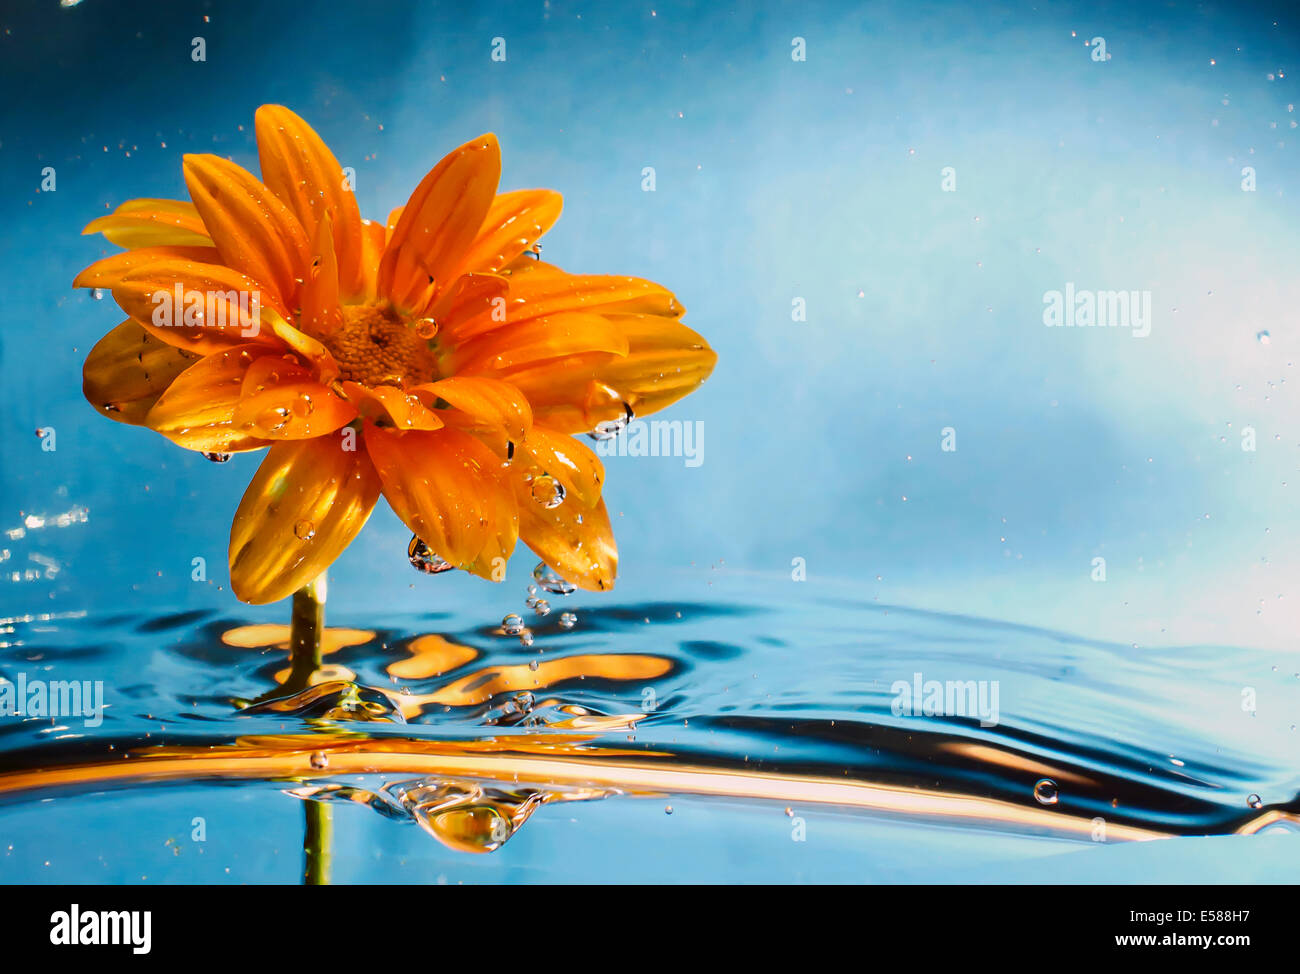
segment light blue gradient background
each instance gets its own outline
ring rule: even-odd
[[[721,358],[710,382],[660,417],[704,422],[704,465],[691,470],[674,458],[611,458],[607,491],[622,556],[621,584],[609,599],[850,597],[987,616],[1146,646],[1209,641],[1294,650],[1300,603],[1295,324],[1299,293],[1294,18],[1217,6],[863,4],[766,4],[719,12],[706,4],[484,4],[437,8],[392,3],[336,4],[326,15],[299,4],[146,5],[92,0],[63,11],[52,0],[0,12],[0,272],[3,276],[0,529],[82,504],[89,522],[6,541],[5,572],[37,567],[32,552],[59,562],[55,580],[0,582],[0,614],[114,609],[147,615],[205,605],[267,619],[286,611],[237,608],[224,582],[228,523],[258,457],[214,466],[148,432],[100,419],[81,398],[81,363],[94,342],[121,319],[112,302],[68,289],[75,272],[111,248],[77,233],[87,221],[133,196],[184,196],[180,154],[215,151],[257,171],[251,121],[259,103],[282,102],[303,115],[356,173],[362,213],[381,219],[446,151],[487,129],[502,139],[505,189],[547,185],[565,194],[565,215],[544,242],[546,258],[569,270],[644,275],[674,289]],[[418,578],[405,563],[408,534],[384,506],[332,571],[332,620],[343,625],[358,613],[481,603],[486,619],[514,609],[534,558],[521,547],[504,588],[462,577]],[[1041,295],[1072,280],[1079,288],[1151,290],[1152,334],[1044,328]],[[1111,60],[1095,64],[1083,40],[1104,35]],[[58,451],[43,454],[34,429],[55,427]],[[189,580],[193,557],[206,557],[211,585]],[[37,193],[44,165],[57,168],[57,193]],[[940,192],[942,167],[956,167],[957,193]],[[207,38],[207,63],[189,60],[194,35]],[[790,582],[793,557],[807,559],[808,583]],[[1107,558],[1108,582],[1089,580],[1093,557]],[[508,61],[489,60],[492,37],[506,37]],[[807,62],[791,61],[791,37],[807,38]],[[1258,170],[1258,192],[1241,192],[1244,165]],[[1239,430],[1256,428],[1258,452],[1241,451]],[[957,452],[939,451],[944,426],[957,429]],[[642,167],[656,167],[657,192],[641,191]],[[792,298],[807,300],[807,322],[791,321]]]

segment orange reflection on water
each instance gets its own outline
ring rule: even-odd
[[[529,664],[510,664],[485,668],[469,674],[430,694],[402,697],[404,703],[411,700],[418,701],[418,705],[438,704],[450,706],[469,706],[486,702],[499,693],[545,688],[561,681],[585,676],[616,680],[646,680],[660,677],[672,669],[672,661],[660,657],[630,654],[580,655],[539,662],[535,671]]]
[[[221,634],[221,640],[225,645],[237,648],[254,649],[276,648],[289,651],[290,626],[279,624],[255,624],[232,628]],[[321,638],[321,653],[326,655],[348,647],[365,644],[376,637],[375,631],[343,628],[325,628]]]
[[[396,661],[386,666],[386,673],[397,679],[420,679],[439,676],[471,661],[479,655],[478,651],[470,647],[456,643],[437,634],[428,634],[417,637],[409,642],[405,648],[412,654],[410,658]]]

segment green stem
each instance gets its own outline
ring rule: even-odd
[[[305,832],[303,845],[305,858],[304,885],[330,885],[331,861],[332,809],[325,803],[307,800],[303,803],[305,811]]]
[[[293,693],[311,686],[312,675],[321,668],[322,656],[322,639],[324,631],[324,614],[327,589],[326,572],[293,594],[290,643],[291,670],[283,689]]]
[[[295,692],[309,687],[315,673],[321,668],[325,602],[327,594],[326,572],[295,593],[292,600],[290,644],[290,674],[280,691]],[[332,811],[324,802],[304,801],[305,821],[304,844],[304,883],[308,885],[325,885],[330,883]]]

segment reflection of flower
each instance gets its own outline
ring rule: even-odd
[[[132,200],[86,227],[128,250],[97,262],[78,275],[77,286],[107,288],[130,317],[98,343],[84,365],[84,394],[106,416],[156,430],[184,447],[213,455],[271,447],[236,512],[230,543],[231,580],[239,598],[260,604],[287,596],[322,572],[357,535],[382,492],[405,524],[445,561],[484,577],[503,578],[504,561],[520,537],[555,570],[586,589],[606,589],[615,578],[617,554],[601,494],[603,467],[594,453],[569,435],[663,408],[699,386],[717,358],[701,337],[678,321],[684,310],[666,288],[637,278],[568,274],[535,258],[536,241],[558,218],[562,198],[548,189],[496,193],[501,164],[496,137],[484,134],[444,157],[384,225],[362,219],[343,168],[313,130],[283,106],[262,106],[255,118],[263,180],[215,155],[186,155],[183,173],[193,201]]]

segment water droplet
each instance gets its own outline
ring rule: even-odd
[[[438,331],[438,323],[432,318],[422,318],[415,322],[414,326],[414,330],[417,336],[425,340],[432,340],[436,335]]]
[[[1248,796],[1247,801],[1248,806],[1253,809],[1258,809],[1263,807],[1263,804],[1262,800],[1258,794],[1252,794]]]
[[[514,695],[512,702],[518,711],[524,713],[528,713],[532,711],[535,705],[535,697],[530,691],[520,691]]]
[[[542,562],[535,567],[532,574],[534,579],[541,588],[554,594],[568,595],[576,591],[576,585],[564,579],[546,564]]]
[[[533,633],[528,629],[525,628],[518,634],[520,643],[525,647],[529,647],[533,645],[534,639]]]
[[[289,423],[291,416],[290,410],[282,405],[265,410],[258,418],[256,425],[268,432],[274,433],[284,428]]]
[[[665,812],[668,816],[673,814],[673,808],[670,804],[665,807]]]
[[[313,768],[318,770],[325,769],[328,765],[328,758],[326,754],[318,751],[311,754],[310,763]]]
[[[501,624],[503,631],[508,635],[520,635],[524,630],[524,625],[522,617],[515,613],[510,613],[503,618]]]
[[[294,403],[292,409],[294,414],[300,418],[305,418],[314,412],[314,404],[310,396],[303,392]]]
[[[539,668],[539,663],[536,659],[529,662],[529,670],[536,672]]]
[[[202,452],[201,456],[210,461],[216,463],[223,463],[229,461],[232,455],[231,453],[209,452]]]
[[[609,420],[597,423],[592,431],[588,435],[591,439],[599,441],[613,438],[624,432],[629,424],[636,417],[632,408],[628,403],[623,402],[624,416],[613,420]]]
[[[408,558],[412,566],[423,573],[435,574],[451,570],[454,566],[431,551],[425,543],[417,536],[413,535],[408,548]]]
[[[313,522],[306,519],[297,521],[294,527],[294,532],[295,536],[304,541],[313,539],[315,535],[315,526]]]
[[[577,620],[576,614],[572,612],[563,612],[559,619],[559,627],[566,630],[572,630],[576,624]]]
[[[1262,330],[1256,334],[1257,341],[1261,344],[1267,345],[1271,343],[1271,336],[1269,330]]]
[[[1034,789],[1034,796],[1039,803],[1045,805],[1053,805],[1057,803],[1059,799],[1059,789],[1057,783],[1048,778],[1043,778],[1036,783]]]
[[[92,290],[91,295],[93,300],[98,301],[103,300],[103,290],[97,287]]]
[[[538,591],[537,585],[533,584],[529,584],[527,587],[527,591],[529,596],[536,596]]]
[[[544,508],[549,510],[558,507],[565,500],[566,490],[560,482],[548,474],[544,474],[533,479],[531,486],[532,497]]]
[[[536,599],[532,607],[538,616],[545,616],[549,614],[551,608],[548,602],[544,599]]]

